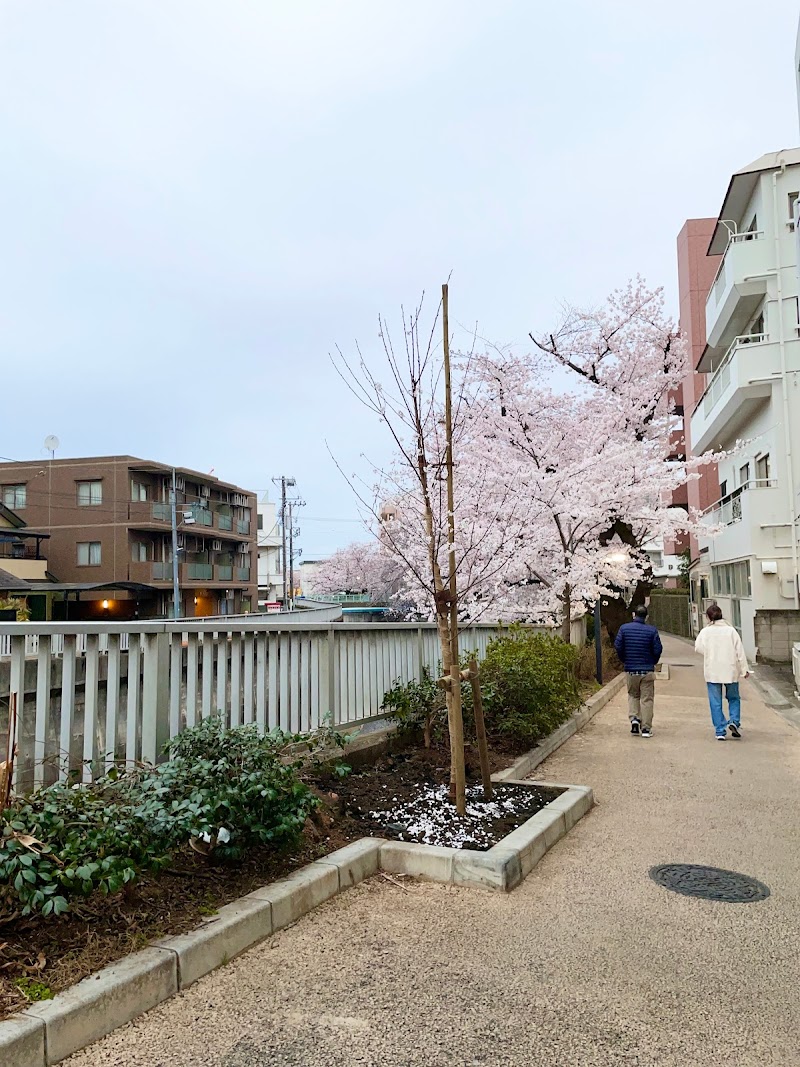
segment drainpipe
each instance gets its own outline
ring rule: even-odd
[[[795,497],[795,487],[789,407],[787,365],[786,358],[783,309],[782,270],[777,189],[778,172],[773,170],[772,179],[773,213],[778,309],[778,331],[785,445],[787,464],[788,497],[791,532],[791,543],[794,578],[794,610],[800,610],[800,590],[798,586],[798,566],[797,521]],[[782,160],[780,174],[785,173],[786,165]]]

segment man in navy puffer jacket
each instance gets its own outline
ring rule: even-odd
[[[655,683],[655,666],[659,661],[663,650],[658,630],[646,621],[648,613],[647,608],[643,605],[636,608],[634,621],[621,626],[615,640],[615,648],[624,666],[627,676],[628,703],[632,734],[648,738],[652,735],[652,727]]]

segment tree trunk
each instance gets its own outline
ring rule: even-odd
[[[562,617],[561,632],[562,640],[569,645],[571,637],[571,590],[569,585],[566,585],[561,598],[562,602]]]

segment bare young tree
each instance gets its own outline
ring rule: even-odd
[[[459,618],[469,603],[473,617],[490,609],[505,568],[517,550],[519,529],[524,521],[513,486],[501,482],[482,441],[469,434],[477,398],[468,394],[462,369],[454,386],[451,380],[449,358],[448,290],[446,284],[430,330],[422,328],[423,301],[409,314],[402,310],[403,345],[398,353],[384,318],[379,318],[379,335],[390,379],[389,389],[384,387],[357,348],[357,361],[350,361],[339,348],[334,364],[350,390],[386,427],[394,447],[395,461],[388,469],[372,468],[378,480],[373,501],[356,488],[357,496],[379,524],[381,542],[403,567],[405,591],[418,609],[436,620],[447,700],[451,758],[451,792],[460,813],[465,812],[465,774],[458,635]],[[485,791],[491,795],[488,756],[482,720],[476,723]],[[392,499],[396,517],[382,522],[378,500]],[[440,323],[444,333],[441,344],[436,340]]]

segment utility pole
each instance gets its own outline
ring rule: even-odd
[[[281,517],[282,543],[282,566],[283,588],[283,610],[289,609],[290,597],[288,585],[289,573],[291,566],[290,560],[287,554],[287,528],[286,524],[287,504],[287,498],[286,493],[287,487],[293,487],[297,484],[294,478],[283,475],[272,479],[274,485],[280,484],[281,492]]]
[[[180,596],[178,550],[177,511],[177,496],[176,469],[172,467],[172,480],[170,496],[172,536],[172,566],[173,588],[173,617],[177,620],[180,616]]]
[[[289,564],[288,568],[289,580],[289,591],[288,606],[290,611],[294,611],[294,554],[293,539],[294,531],[293,526],[292,501],[288,500],[288,513],[289,529],[288,533],[289,543]]]
[[[287,501],[288,512],[289,516],[289,567],[290,591],[289,610],[294,610],[294,592],[295,588],[294,573],[294,559],[295,555],[294,546],[294,537],[299,534],[299,526],[296,530],[294,526],[293,507],[301,507],[305,505],[305,501],[295,498]]]

